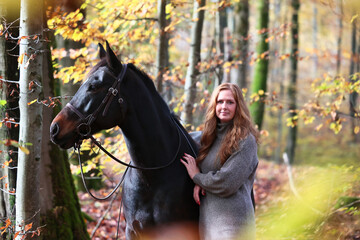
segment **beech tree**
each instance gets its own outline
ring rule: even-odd
[[[168,69],[169,65],[169,50],[168,52],[169,44],[169,31],[171,31],[167,29],[168,23],[167,17],[166,8],[168,1],[166,0],[158,0],[158,16],[159,36],[157,49],[156,62],[156,74],[155,72],[157,91],[158,89],[159,93],[163,93],[163,76],[166,70]]]
[[[291,22],[292,22],[291,29],[291,43],[290,66],[290,82],[288,86],[287,90],[289,105],[288,111],[289,110],[290,119],[298,118],[296,113],[297,109],[297,72],[299,44],[299,21],[298,17],[300,6],[300,0],[291,0],[292,13],[292,17]],[[290,163],[294,163],[296,145],[297,137],[297,124],[293,124],[288,128],[287,145],[286,151],[288,155]]]
[[[240,63],[237,69],[238,74],[237,79],[237,84],[242,88],[247,88],[247,74],[248,62],[249,32],[249,4],[248,0],[240,0],[235,6],[235,23],[234,36],[236,40],[236,54]]]
[[[264,109],[265,105],[264,101],[265,95],[264,95],[267,90],[268,59],[269,49],[269,45],[267,40],[268,36],[269,9],[269,0],[262,0],[257,2],[258,4],[258,26],[257,28],[260,33],[260,37],[257,46],[257,56],[258,60],[255,67],[254,72],[254,76],[251,88],[251,92],[260,96],[258,100],[252,103],[250,107],[251,114],[254,121],[260,130],[261,129],[264,115]]]
[[[205,0],[194,0],[193,21],[191,31],[191,38],[190,53],[188,59],[188,64],[189,64],[187,69],[184,90],[184,100],[182,116],[182,120],[184,120],[188,129],[189,129],[193,123],[193,107],[196,97],[196,84],[199,73],[198,64],[201,60],[201,37],[204,19],[204,11],[203,7],[205,6],[206,2]]]

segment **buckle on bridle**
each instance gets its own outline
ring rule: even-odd
[[[90,128],[89,124],[85,123],[81,123],[77,128],[77,133],[83,138],[89,137],[91,132],[91,126]]]
[[[111,87],[110,87],[108,91],[110,91],[113,96],[116,96],[118,92],[118,90]]]

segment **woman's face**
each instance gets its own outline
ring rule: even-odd
[[[236,109],[236,102],[232,93],[231,90],[221,90],[217,98],[216,107],[216,115],[222,124],[230,121],[234,118]]]

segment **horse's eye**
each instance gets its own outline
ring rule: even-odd
[[[99,85],[97,84],[90,84],[88,88],[88,91],[94,91],[98,89],[99,87]]]

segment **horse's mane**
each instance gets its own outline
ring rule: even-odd
[[[147,73],[142,70],[141,70],[131,63],[128,63],[128,68],[129,68],[138,74],[143,81],[143,82],[152,95],[156,98],[157,101],[160,105],[163,110],[169,113],[170,113],[170,110],[168,106],[164,100],[157,91],[154,84],[153,80],[151,79]]]
[[[128,63],[128,68],[134,71],[143,81],[143,82],[149,91],[156,100],[162,109],[166,112],[170,113],[170,109],[166,103],[157,91],[154,84],[153,80],[149,77],[149,75],[142,70],[141,70],[133,64],[132,63]],[[103,58],[92,68],[88,74],[88,76],[89,76],[98,70],[100,67],[107,66],[109,67],[105,58]]]

